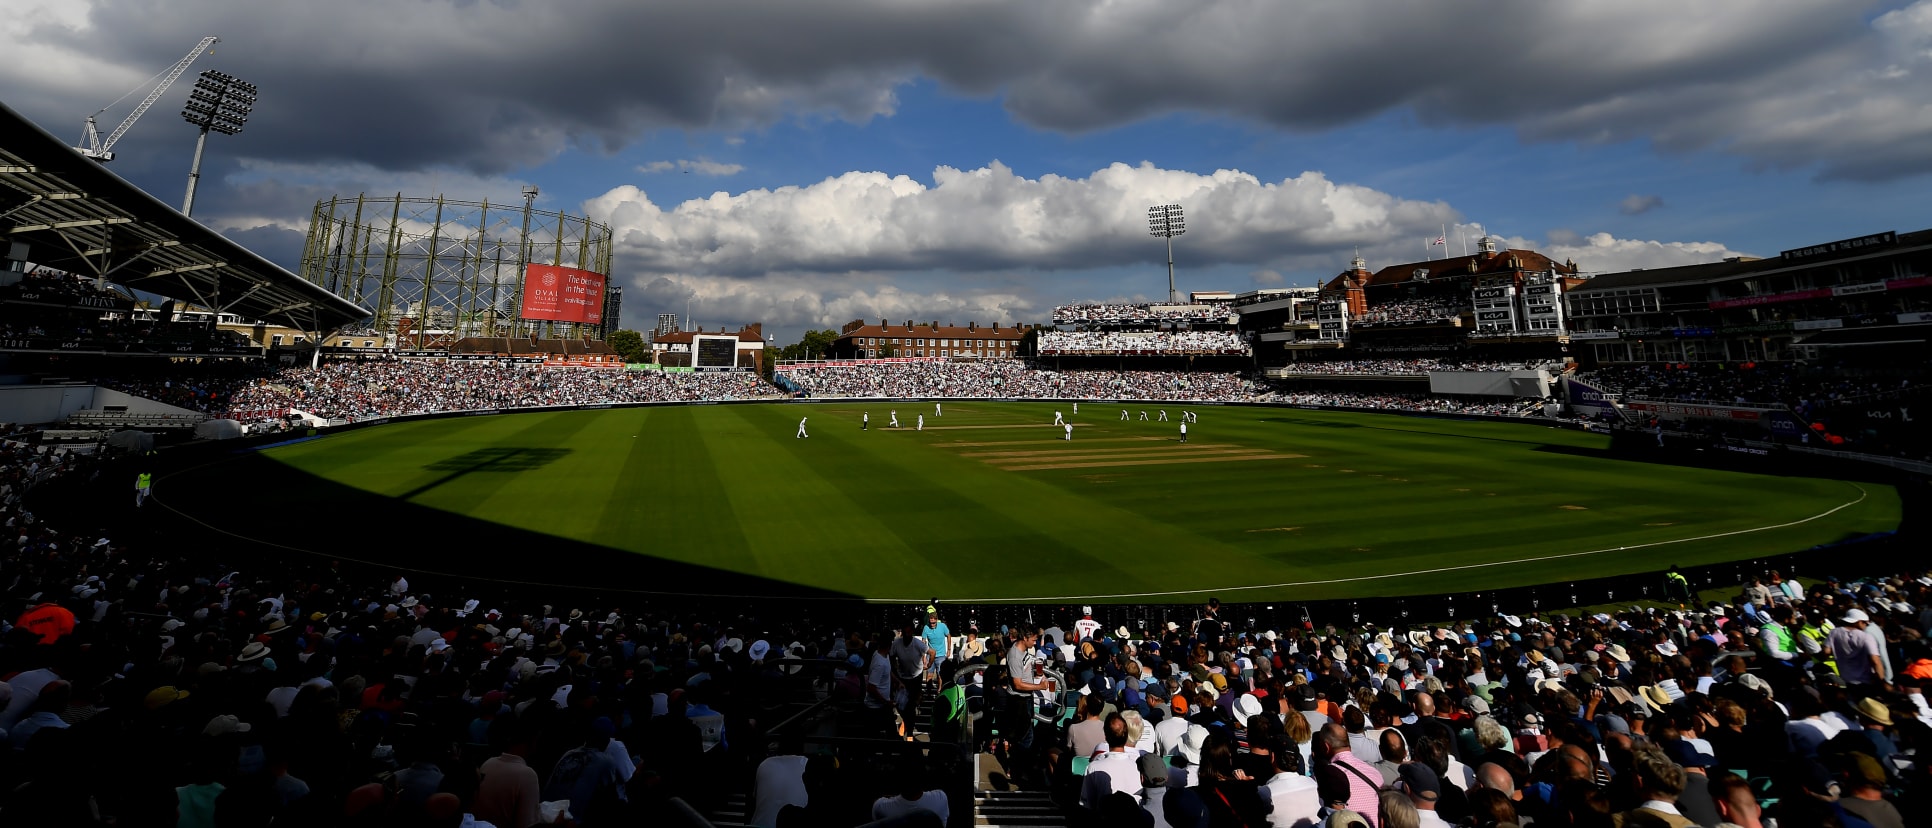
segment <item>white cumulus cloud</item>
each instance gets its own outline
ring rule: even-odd
[[[1715,262],[1732,257],[1752,255],[1731,249],[1722,243],[1707,241],[1674,242],[1618,238],[1605,231],[1583,236],[1571,233],[1553,232],[1548,239],[1540,243],[1527,238],[1511,237],[1508,242],[1512,248],[1536,250],[1558,261],[1573,260],[1584,273],[1605,273]]]
[[[997,161],[976,169],[937,168],[929,183],[883,172],[850,172],[807,185],[724,193],[664,207],[636,186],[623,185],[585,203],[587,214],[612,226],[621,252],[643,269],[744,276],[779,271],[841,272],[929,270],[976,271],[1021,267],[1041,271],[1078,270],[1147,262],[1166,255],[1161,242],[1147,236],[1145,212],[1149,205],[1176,202],[1187,210],[1188,234],[1177,240],[1177,255],[1191,265],[1265,262],[1420,234],[1459,217],[1447,204],[1406,199],[1366,187],[1334,182],[1317,171],[1274,182],[1235,169],[1201,173],[1115,163],[1080,179],[1049,175],[1028,179]]]
[[[892,281],[790,274],[748,279],[730,279],[674,273],[638,277],[626,291],[626,306],[638,301],[643,306],[686,315],[685,324],[716,328],[759,322],[780,341],[790,341],[803,328],[837,328],[855,319],[955,323],[978,322],[982,324],[1042,322],[1050,315],[1050,303],[995,288],[967,287],[922,289]]]

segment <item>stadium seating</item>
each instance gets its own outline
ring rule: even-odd
[[[1148,303],[1085,303],[1055,307],[1053,314],[1054,324],[1108,324],[1198,322],[1224,322],[1230,315],[1230,308],[1222,304],[1176,305],[1156,305]]]
[[[1317,360],[1291,363],[1282,370],[1290,374],[1353,375],[1422,375],[1438,371],[1498,371],[1531,370],[1548,366],[1551,362],[1539,360],[1510,362],[1491,360],[1460,360],[1423,357],[1408,358]]]
[[[195,537],[50,524],[33,516],[34,497],[60,498],[101,473],[133,476],[124,460],[0,441],[0,573],[12,623],[0,640],[0,815],[9,824],[159,824],[454,825],[468,815],[500,825],[532,823],[537,801],[565,802],[579,825],[656,822],[687,806],[721,824],[764,825],[795,790],[815,825],[862,825],[914,794],[948,798],[951,819],[996,824],[1020,801],[973,793],[969,766],[996,767],[1002,781],[1057,798],[1026,801],[1027,818],[1095,825],[1110,803],[1084,807],[1076,784],[1103,778],[1065,746],[1129,723],[1083,701],[1094,697],[1144,723],[1125,749],[1152,751],[1174,802],[1249,780],[1250,794],[1302,808],[1270,787],[1334,789],[1352,810],[1377,802],[1348,785],[1345,764],[1410,800],[1433,783],[1439,815],[1453,822],[1503,815],[1568,826],[1576,809],[1635,810],[1659,792],[1638,784],[1598,784],[1599,771],[1641,781],[1677,764],[1706,770],[1677,802],[1687,815],[1738,806],[1729,774],[1778,796],[1782,824],[1823,824],[1831,790],[1910,810],[1927,774],[1918,757],[1932,747],[1923,687],[1931,679],[1932,577],[1919,570],[1843,583],[1758,571],[1712,602],[1659,589],[1677,611],[1634,608],[1571,616],[1501,605],[1458,619],[1361,618],[1349,626],[1260,626],[1233,616],[1202,626],[1199,607],[1101,607],[1092,649],[1073,645],[1068,607],[1039,607],[978,629],[986,656],[957,660],[917,708],[868,711],[866,682],[874,659],[888,666],[901,617],[875,608],[799,611],[727,601],[682,606],[524,585],[522,570],[431,575],[335,566],[251,548],[245,560],[203,554]],[[770,393],[754,376],[550,371],[411,361],[350,362],[253,374],[230,366],[182,366],[172,379],[126,378],[129,389],[160,389],[210,415],[273,403],[349,416],[610,399],[715,399]],[[1510,408],[1412,395],[1281,393],[1231,374],[1038,370],[1004,361],[819,367],[786,375],[811,393],[1233,400],[1508,415]],[[1840,655],[1836,672],[1818,669],[1848,634],[1866,635],[1859,614],[1879,619],[1887,682]],[[1039,660],[1059,682],[1054,715],[1040,716],[1030,693],[1010,692],[1012,672]],[[940,607],[957,653],[970,626],[962,608]],[[1061,646],[1008,651],[1039,625]],[[1376,746],[1401,743],[1414,771]],[[838,752],[839,763],[814,758],[806,742]]]
[[[1036,347],[1041,356],[1083,355],[1249,355],[1252,349],[1246,339],[1236,332],[1225,331],[1141,332],[1082,332],[1048,331],[1041,334]]]
[[[1456,318],[1466,305],[1448,299],[1430,298],[1418,298],[1390,301],[1370,306],[1365,314],[1356,324],[1408,323],[1441,321]]]

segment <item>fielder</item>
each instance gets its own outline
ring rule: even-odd
[[[917,416],[916,426],[916,430],[922,431],[923,429],[924,418],[923,413]]]
[[[1167,412],[1163,409],[1158,410],[1158,421],[1164,422],[1168,421]]]
[[[1144,410],[1139,411],[1139,421],[1147,421],[1149,420],[1147,412]]]
[[[1072,413],[1077,415],[1079,410],[1077,401],[1072,403]]]
[[[1129,421],[1130,419],[1128,410],[1122,408],[1120,419],[1122,421]]]
[[[900,428],[901,426],[897,417],[896,409],[890,411],[890,416],[889,427],[894,428]]]
[[[935,417],[938,417],[942,415],[942,404],[937,402],[935,404]]]
[[[1064,422],[1063,417],[1061,412],[1055,411],[1053,425],[1062,425]]]
[[[801,418],[795,438],[807,438],[808,436],[806,428],[806,423],[808,418]]]

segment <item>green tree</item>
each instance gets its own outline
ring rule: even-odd
[[[837,338],[837,332],[829,330],[809,330],[804,333],[800,343],[805,349],[808,358],[823,358],[828,356]]]
[[[642,336],[637,330],[621,329],[611,333],[606,343],[628,363],[643,363],[649,361],[649,353]]]
[[[888,342],[880,344],[875,351],[877,358],[892,358],[898,356],[898,347]]]
[[[823,359],[829,356],[838,334],[831,330],[807,330],[801,338],[800,342],[785,346],[780,353],[784,359],[793,360]]]
[[[775,367],[781,355],[780,349],[768,345],[764,349],[764,356],[761,367],[762,376],[768,382],[773,382],[775,373]]]

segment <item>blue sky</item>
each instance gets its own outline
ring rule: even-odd
[[[1932,2],[1742,0],[1709,6],[1645,0],[1444,4],[1407,0],[1336,4],[1209,0],[1183,7],[1142,0],[820,0],[453,2],[177,0],[164,18],[142,0],[22,0],[0,32],[26,47],[0,82],[0,98],[58,135],[78,134],[80,119],[178,57],[205,32],[223,36],[215,54],[196,63],[257,81],[264,99],[247,133],[214,140],[196,215],[292,268],[314,200],[361,190],[511,201],[525,182],[542,187],[544,205],[612,223],[628,323],[691,306],[703,325],[763,322],[781,340],[858,317],[1032,322],[1065,301],[1159,295],[1164,289],[1163,247],[1141,227],[1146,205],[1176,200],[1188,208],[1190,233],[1176,244],[1181,288],[1243,289],[1327,278],[1359,248],[1374,268],[1421,257],[1424,239],[1449,224],[1452,253],[1477,226],[1598,272],[1703,261],[1885,230],[1931,227]],[[177,118],[182,83],[122,143],[115,170],[167,200],[177,199],[192,134]]]

